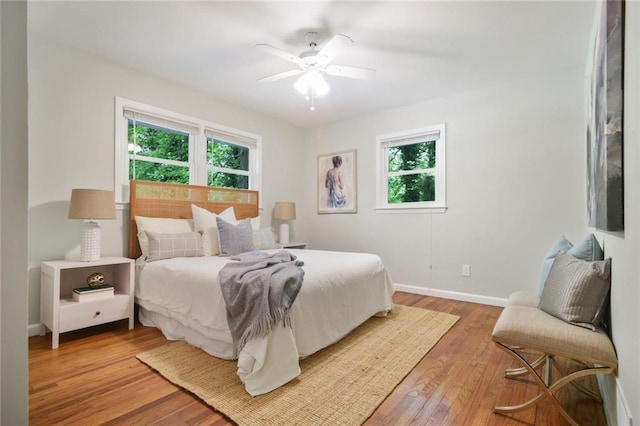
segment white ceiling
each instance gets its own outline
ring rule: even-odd
[[[222,2],[112,1],[30,1],[28,12],[29,31],[142,71],[210,94],[216,98],[253,109],[302,127],[334,121],[493,85],[544,75],[583,65],[585,61],[595,5],[594,1],[368,1]],[[267,43],[295,54],[305,50],[304,33],[310,30],[319,31],[327,41],[334,33],[347,34],[356,44],[334,60],[333,64],[377,69],[375,81],[365,81],[329,76],[330,94],[316,101],[316,111],[310,111],[308,102],[292,88],[295,77],[268,84],[257,84],[256,80],[278,72],[295,69],[295,65],[256,49],[254,44]]]

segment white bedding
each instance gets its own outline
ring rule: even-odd
[[[298,375],[297,359],[305,357],[339,340],[371,316],[391,309],[393,288],[391,280],[379,257],[371,254],[334,252],[311,250],[288,250],[304,262],[305,277],[302,287],[291,309],[292,329],[277,327],[277,331],[266,338],[249,342],[238,358],[239,374],[250,394],[255,395],[275,389]],[[141,308],[140,319],[144,324],[159,327],[168,339],[184,339],[217,357],[231,359],[233,354],[231,337],[227,324],[225,307],[218,279],[218,270],[231,260],[222,256],[169,259],[141,264],[137,269],[136,299]],[[272,254],[278,250],[265,250]]]

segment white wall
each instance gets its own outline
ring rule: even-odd
[[[307,170],[315,171],[317,155],[356,147],[358,160],[358,214],[319,215],[315,213],[317,192],[314,172],[306,174],[305,232],[312,247],[350,251],[371,251],[380,255],[390,271],[394,282],[405,285],[505,299],[513,290],[537,290],[541,260],[546,252],[562,233],[572,240],[581,240],[586,223],[585,202],[585,159],[583,90],[584,84],[583,69],[577,69],[542,79],[487,88],[316,128],[307,133]],[[447,161],[447,212],[442,214],[380,214],[375,212],[375,135],[446,123]],[[461,264],[470,264],[471,277],[461,277]]]
[[[296,201],[302,200],[303,186],[299,179],[290,179],[303,173],[303,165],[297,160],[303,156],[303,135],[301,130],[254,112],[216,100],[204,94],[152,77],[30,34],[29,39],[29,252],[29,324],[39,323],[39,266],[41,261],[79,256],[81,221],[67,220],[68,202],[72,188],[83,187],[109,189],[114,188],[114,97],[119,96],[261,135],[263,139],[263,184],[260,203],[264,208],[262,226],[270,226],[273,203],[282,199]],[[102,221],[102,255],[126,255],[128,210],[120,210],[116,221]]]
[[[640,417],[640,316],[639,310],[640,300],[640,119],[640,2],[626,2],[624,73],[624,110],[623,127],[625,228],[624,232],[608,233],[593,230],[603,244],[606,256],[612,257],[611,316],[612,336],[617,352],[619,364],[618,373],[618,391],[622,391],[626,398],[628,412],[637,422]],[[625,419],[624,413],[618,411],[618,419]],[[618,410],[623,408],[618,400]]]
[[[27,133],[27,2],[0,2],[0,207],[0,232],[1,236],[0,253],[0,414],[0,425],[23,425],[28,423],[28,351],[26,335],[27,314],[24,308],[27,302]]]

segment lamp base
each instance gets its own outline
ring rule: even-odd
[[[279,243],[284,244],[290,243],[289,242],[289,224],[284,223],[280,225],[279,234]]]
[[[101,238],[100,227],[96,222],[89,220],[84,223],[82,230],[81,250],[80,257],[80,261],[85,262],[96,261],[100,259]]]

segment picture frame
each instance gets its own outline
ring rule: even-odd
[[[357,151],[354,149],[345,151],[331,153],[318,156],[317,167],[318,207],[318,214],[347,213],[357,213]]]
[[[588,79],[587,102],[587,170],[588,174],[587,203],[588,226],[607,231],[624,231],[623,148],[623,75],[624,1],[618,0],[603,1],[595,39],[592,61],[592,68]]]

